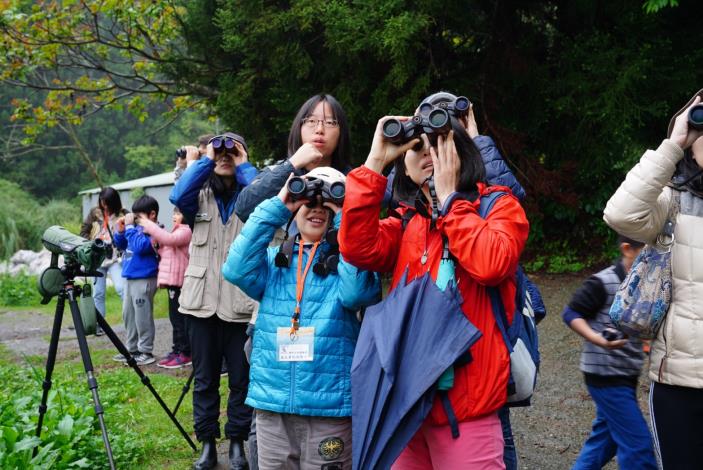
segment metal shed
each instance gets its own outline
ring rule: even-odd
[[[133,190],[140,188],[144,190],[144,193],[155,198],[159,204],[159,220],[169,232],[173,227],[172,216],[174,206],[170,203],[169,198],[170,192],[174,185],[174,174],[171,170],[170,172],[165,173],[118,183],[109,185],[119,192],[123,207],[128,210],[131,208],[133,201],[131,194]],[[101,188],[93,188],[78,192],[82,199],[82,215],[84,220],[91,208],[97,206],[98,202],[98,195]]]

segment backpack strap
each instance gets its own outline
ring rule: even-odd
[[[487,286],[486,289],[490,297],[492,310],[498,327],[508,351],[509,355],[514,351],[508,334],[509,324],[504,305],[498,287],[494,286]],[[496,191],[480,197],[480,201],[478,213],[485,220],[498,199],[508,194],[502,191]],[[515,383],[511,373],[509,377],[508,388],[508,395],[515,393]],[[521,286],[516,286],[518,293]]]
[[[480,196],[480,203],[478,213],[481,218],[485,219],[491,210],[495,203],[499,198],[507,195],[509,193],[502,191],[495,191],[485,195]]]

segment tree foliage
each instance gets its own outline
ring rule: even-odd
[[[262,1],[258,0],[137,1],[27,2],[5,0],[0,48],[0,69],[6,82],[42,90],[38,104],[27,97],[13,102],[12,116],[27,123],[26,134],[55,123],[87,123],[85,117],[96,110],[123,106],[139,119],[156,111],[172,116],[197,102],[212,108],[224,126],[242,133],[250,144],[251,156],[258,163],[284,157],[289,126],[300,104],[315,92],[331,92],[343,103],[351,121],[355,164],[364,161],[376,121],[385,114],[410,114],[425,95],[443,89],[468,96],[474,102],[481,132],[491,135],[528,192],[527,205],[532,226],[533,246],[557,250],[587,250],[611,236],[600,219],[605,201],[646,147],[655,147],[664,136],[669,116],[702,85],[700,65],[703,52],[693,39],[703,7],[693,0],[549,1],[424,0],[410,3],[397,0]],[[124,142],[117,175],[146,171],[153,142]],[[95,132],[112,132],[98,125]]]

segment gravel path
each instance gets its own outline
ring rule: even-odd
[[[535,275],[531,278],[537,283],[542,291],[548,310],[547,318],[539,325],[542,359],[541,372],[537,391],[531,407],[512,409],[512,420],[521,469],[560,470],[570,468],[590,430],[591,422],[594,416],[594,408],[586,389],[578,365],[581,342],[578,336],[565,326],[560,317],[561,310],[573,291],[584,279],[586,275]],[[0,312],[0,342],[17,355],[46,355],[54,316],[33,312]],[[157,330],[154,354],[159,358],[170,349],[170,325],[167,319],[156,319]],[[78,350],[74,331],[67,328],[71,321],[65,318],[59,350],[59,359],[68,355],[75,357]],[[639,389],[641,407],[647,418],[648,379],[643,375]],[[108,339],[104,337],[90,337],[89,343],[91,348],[114,349]],[[146,367],[147,374],[164,373],[187,377],[189,370],[166,371],[152,365]],[[227,440],[220,444],[220,462],[226,462]],[[124,328],[118,324],[114,329],[123,338]],[[611,462],[605,469],[612,470],[617,468],[616,462]]]

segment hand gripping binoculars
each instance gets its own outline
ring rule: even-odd
[[[383,134],[384,138],[393,143],[399,145],[403,144],[417,138],[422,134],[435,135],[447,134],[451,129],[451,121],[450,117],[460,118],[466,115],[470,107],[470,102],[465,96],[461,96],[452,101],[441,102],[436,105],[425,103],[421,104],[417,113],[409,120],[404,122],[394,118],[386,121],[383,125]]]
[[[345,183],[341,181],[336,181],[330,182],[309,175],[305,178],[297,176],[293,177],[288,181],[287,186],[291,199],[295,201],[303,199],[308,199],[315,205],[317,200],[317,196],[321,197],[322,202],[331,202],[337,205],[342,205],[344,200],[345,192]]]

